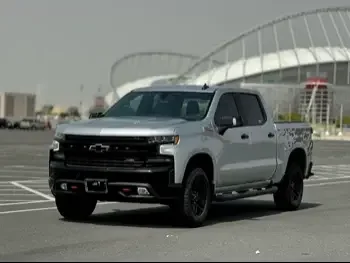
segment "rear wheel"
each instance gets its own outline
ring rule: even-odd
[[[211,202],[211,186],[206,173],[202,168],[197,167],[190,170],[186,181],[184,187],[183,195],[181,200],[178,205],[173,204],[174,209],[179,209],[186,224],[191,227],[197,227],[202,225],[206,219],[209,209]]]
[[[75,196],[71,196],[57,195],[55,198],[56,206],[59,212],[65,219],[72,220],[82,220],[88,218],[94,211],[96,207],[97,201],[96,199],[88,198],[84,198]]]
[[[288,166],[286,173],[279,186],[277,191],[274,195],[274,200],[276,207],[280,209],[289,211],[293,210],[297,210],[299,208],[302,201],[304,186],[303,173],[301,167],[297,163],[293,163]]]

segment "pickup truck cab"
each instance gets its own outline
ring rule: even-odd
[[[273,194],[274,201],[278,208],[289,210],[296,210],[302,201],[304,181],[312,175],[312,128],[306,123],[274,123],[259,92],[237,87],[211,87],[205,86],[171,86],[142,88],[129,92],[98,118],[59,125],[56,129],[49,156],[49,186],[55,198],[57,209],[63,217],[71,219],[84,219],[92,214],[98,201],[156,203],[168,205],[182,217],[189,226],[200,226],[206,219],[211,203],[266,194]]]

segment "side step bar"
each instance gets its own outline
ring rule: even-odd
[[[266,189],[260,190],[249,190],[245,192],[241,193],[228,193],[222,194],[220,193],[215,195],[214,201],[219,201],[217,202],[224,201],[230,201],[239,199],[244,198],[258,196],[268,194],[272,194],[276,192],[277,192],[278,188],[277,186],[273,186]]]

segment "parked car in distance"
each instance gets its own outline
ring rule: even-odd
[[[9,124],[10,124],[8,120],[5,118],[0,118],[0,128],[4,129],[9,128]]]
[[[45,130],[46,128],[46,123],[39,120],[27,118],[25,118],[19,122],[19,129],[36,130]]]

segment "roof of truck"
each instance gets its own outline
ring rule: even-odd
[[[184,92],[201,92],[212,93],[219,89],[222,90],[229,91],[227,90],[234,91],[250,91],[251,93],[251,90],[240,88],[240,86],[239,85],[235,86],[232,85],[228,86],[218,86],[212,85],[214,86],[208,86],[204,87],[203,85],[187,85],[184,84],[180,85],[171,85],[153,86],[140,88],[134,91],[134,92],[147,91],[166,91],[177,92],[175,91]]]

